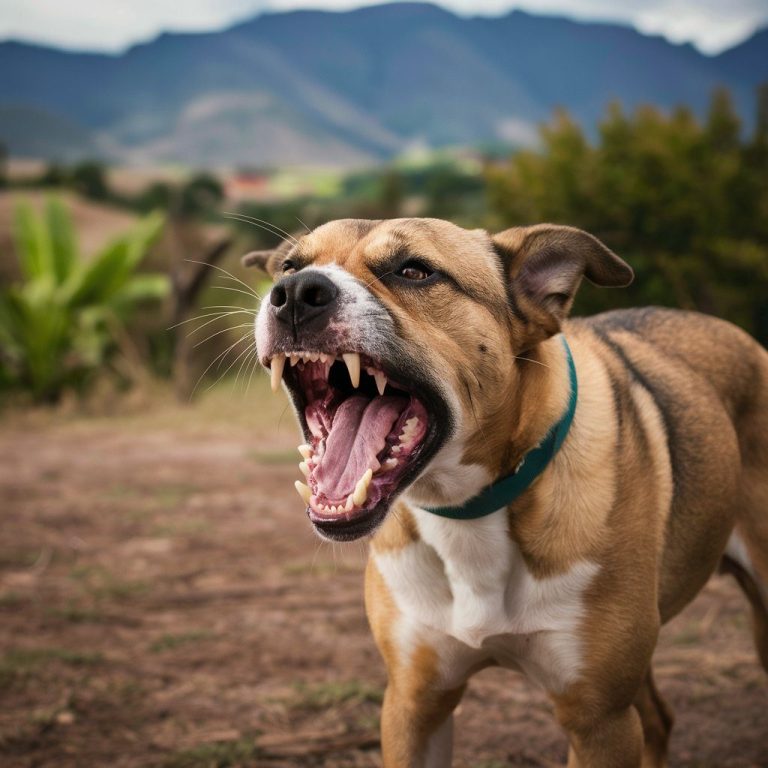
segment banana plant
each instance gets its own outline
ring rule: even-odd
[[[140,263],[162,230],[163,217],[155,213],[149,215],[128,232],[112,241],[92,259],[84,259],[79,252],[70,213],[58,199],[49,199],[42,214],[37,214],[28,202],[19,203],[15,209],[14,237],[22,281],[0,290],[0,385],[24,389],[39,401],[56,401],[67,388],[82,389],[98,370],[107,364],[117,348],[116,337],[125,327],[133,311],[140,303],[161,300],[169,290],[168,277],[158,274],[136,273]]]

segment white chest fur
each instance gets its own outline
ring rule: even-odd
[[[421,540],[396,551],[374,554],[376,563],[402,616],[396,634],[404,663],[417,643],[427,642],[438,650],[445,685],[459,684],[461,676],[480,661],[490,659],[501,665],[521,669],[532,679],[551,691],[559,691],[578,676],[583,656],[578,631],[583,612],[583,594],[598,570],[597,564],[583,560],[561,575],[537,580],[529,570],[509,534],[505,509],[474,521],[454,521],[414,509]]]

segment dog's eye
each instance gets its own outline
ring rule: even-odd
[[[285,275],[292,274],[296,272],[296,268],[294,264],[291,260],[285,260],[282,265],[282,273]]]
[[[396,273],[398,276],[411,281],[419,281],[427,279],[433,274],[433,270],[421,262],[414,260],[410,260],[401,266]]]

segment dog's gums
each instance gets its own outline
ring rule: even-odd
[[[303,412],[308,443],[299,447],[303,460],[299,466],[308,483],[296,482],[297,491],[307,505],[310,518],[315,524],[334,523],[350,523],[367,518],[375,510],[387,507],[412,462],[418,454],[427,434],[429,415],[422,401],[404,386],[391,380],[372,359],[355,352],[337,353],[298,351],[274,356],[270,361],[272,385],[275,391],[283,378]]]

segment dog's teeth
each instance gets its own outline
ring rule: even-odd
[[[305,461],[304,461],[299,463],[299,468],[306,478],[309,478],[310,472],[310,470],[307,462]]]
[[[303,444],[298,446],[298,450],[300,454],[305,460],[309,460],[312,455],[312,450],[310,444]]]
[[[402,448],[402,446],[398,445],[394,445],[391,450],[393,451],[391,452],[397,454],[401,452]]]
[[[318,361],[320,357],[319,353],[312,353],[311,352],[310,357],[311,362],[316,362]]]
[[[277,392],[281,382],[286,358],[283,354],[277,354],[272,359],[270,368],[271,386],[273,392]]]
[[[410,426],[413,430],[418,425],[419,421],[418,417],[411,417],[413,418],[407,420],[406,422],[406,426]]]
[[[383,397],[387,383],[387,378],[384,373],[376,370],[373,374],[379,394]]]
[[[309,487],[305,484],[297,480],[294,485],[298,493],[302,499],[306,504],[310,505],[311,499],[311,491]]]
[[[367,499],[367,492],[369,484],[373,475],[373,472],[369,467],[358,482],[352,495],[354,504],[361,507]]]
[[[290,361],[290,365],[291,367],[295,367],[298,363],[300,360],[300,356],[297,354],[293,353],[289,355]]]
[[[398,460],[395,458],[388,458],[382,465],[384,469],[388,471],[395,468],[398,464]]]
[[[358,353],[344,353],[342,356],[347,367],[352,385],[354,388],[358,388],[360,381],[360,357]]]
[[[329,356],[328,355],[324,353],[320,353],[319,358],[319,359],[322,363],[326,363],[327,361]]]
[[[349,513],[353,510],[354,506],[353,494],[350,494],[347,499],[346,503],[344,507],[344,510]]]

